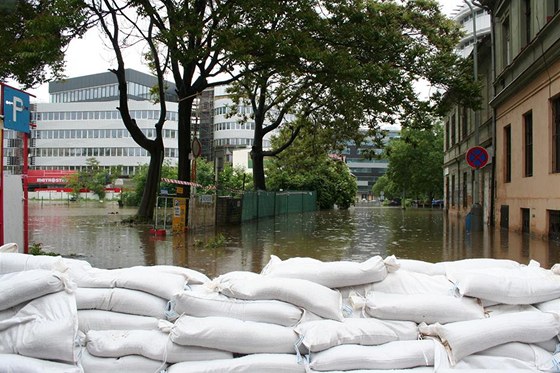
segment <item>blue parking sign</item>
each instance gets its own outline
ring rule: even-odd
[[[4,128],[22,132],[30,133],[30,96],[26,93],[12,88],[8,86],[3,86],[3,100],[2,104],[4,119]]]

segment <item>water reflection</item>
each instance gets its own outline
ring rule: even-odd
[[[30,203],[30,242],[41,242],[44,249],[82,258],[99,268],[114,268],[138,265],[171,264],[185,266],[202,271],[212,277],[226,272],[238,270],[260,271],[272,254],[283,258],[306,256],[326,261],[343,260],[361,261],[376,255],[387,256],[393,254],[401,258],[419,259],[433,262],[478,257],[509,258],[525,264],[532,258],[548,268],[559,261],[559,244],[530,238],[526,235],[495,230],[466,234],[463,221],[447,217],[441,210],[362,207],[356,207],[346,211],[323,211],[315,213],[295,214],[234,226],[160,237],[149,234],[149,227],[120,224],[122,218],[135,213],[134,209],[120,209],[113,203],[99,204],[91,202],[87,204],[50,204]],[[224,235],[226,242],[225,246],[211,246],[218,235]]]

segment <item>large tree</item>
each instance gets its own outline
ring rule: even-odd
[[[451,92],[445,98],[462,99],[465,105],[476,106],[477,88],[472,79],[468,63],[453,53],[460,36],[458,26],[439,12],[438,3],[430,0],[414,1],[330,0],[317,2],[287,1],[276,5],[273,12],[267,13],[250,12],[245,15],[245,22],[255,26],[242,32],[251,32],[250,47],[245,55],[236,55],[245,74],[233,87],[234,98],[241,104],[248,100],[253,110],[251,119],[256,123],[252,152],[255,189],[266,189],[263,157],[277,155],[289,147],[299,132],[299,124],[313,122],[332,134],[332,148],[349,139],[359,142],[366,136],[373,139],[380,139],[380,124],[398,122],[404,126],[413,125],[429,128],[431,122],[425,119],[442,109],[444,102],[441,91]],[[263,149],[263,137],[278,128],[291,125],[292,135],[274,149]],[[416,93],[415,84],[423,79],[435,87],[431,97],[423,99]],[[365,126],[369,131],[359,131]]]
[[[161,134],[165,121],[165,89],[162,78],[169,74],[175,84],[178,98],[178,143],[179,149],[178,176],[180,180],[189,181],[191,176],[190,158],[192,135],[191,121],[194,103],[203,90],[209,87],[230,82],[236,78],[230,57],[240,39],[233,40],[228,31],[240,22],[239,14],[243,13],[244,0],[128,0],[85,0],[100,22],[104,33],[108,36],[117,57],[117,68],[113,69],[119,81],[120,99],[119,106],[125,125],[136,142],[150,153],[150,163],[146,187],[138,213],[139,217],[148,218],[152,217],[163,156],[163,145]],[[150,140],[139,130],[134,120],[128,115],[125,66],[121,51],[125,47],[140,44],[146,46],[146,59],[159,81],[157,93],[161,108],[161,116],[155,125],[157,133],[156,139]]]
[[[0,80],[13,79],[26,88],[34,87],[50,80],[63,77],[64,68],[64,57],[67,46],[73,38],[80,37],[90,26],[83,2],[79,0],[3,0],[0,6],[0,49],[2,53],[0,60]]]

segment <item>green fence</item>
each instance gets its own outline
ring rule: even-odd
[[[292,213],[315,211],[317,210],[316,201],[316,192],[303,191],[270,192],[262,191],[250,191],[243,194],[242,216],[241,221],[246,221],[264,217],[270,217]]]

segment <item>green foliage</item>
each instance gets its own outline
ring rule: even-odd
[[[89,190],[99,197],[100,200],[103,200],[106,194],[105,189],[106,185],[112,183],[116,178],[116,172],[103,168],[95,158],[88,158],[86,161],[86,166],[85,170],[79,172],[68,176],[66,186],[72,189],[71,194],[77,199],[79,198],[81,190]]]
[[[398,188],[389,178],[386,174],[378,178],[372,188],[372,194],[377,197],[381,197],[381,191],[383,194],[384,200],[389,200],[395,198],[400,197],[401,194]]]
[[[3,0],[0,10],[0,44],[3,56],[0,60],[0,80],[14,79],[27,88],[38,85],[54,78],[61,78],[64,70],[64,53],[69,43],[73,38],[81,36],[88,28],[88,16],[83,1],[79,0],[44,0],[40,1],[28,0],[7,1]]]
[[[293,143],[290,152],[286,152],[270,160],[267,165],[267,182],[272,190],[310,190],[317,191],[317,201],[321,209],[328,209],[336,205],[340,208],[347,209],[354,203],[357,191],[357,183],[355,177],[351,174],[347,165],[342,161],[329,156],[324,143],[316,142],[316,134],[305,130]],[[282,136],[290,136],[284,130],[280,135],[272,140],[273,146],[283,142]]]
[[[245,170],[239,167],[234,167],[230,164],[226,164],[220,172],[218,176],[218,185],[219,189],[218,191],[219,195],[224,196],[238,196],[242,194],[244,190],[252,189],[253,185],[251,177],[245,171]]]
[[[53,256],[59,256],[60,254],[53,252],[47,252],[42,249],[42,243],[37,243],[33,242],[28,248],[28,254],[38,256],[36,255]]]
[[[134,187],[133,190],[123,192],[123,204],[129,206],[138,206],[141,200],[143,191],[147,181],[148,169],[148,165],[143,165],[137,168],[137,171],[132,178]],[[177,167],[171,166],[169,161],[165,161],[162,166],[161,173],[161,178],[177,179]],[[160,182],[160,189],[164,189],[168,191],[169,194],[176,194],[176,185],[170,183]]]
[[[442,169],[443,159],[443,132],[441,124],[435,124],[433,129],[403,129],[400,138],[392,140],[386,149],[386,153],[389,163],[386,177],[380,186],[374,185],[374,194],[384,186],[392,196],[410,196],[416,199],[430,200],[441,197],[443,193],[443,173]]]

